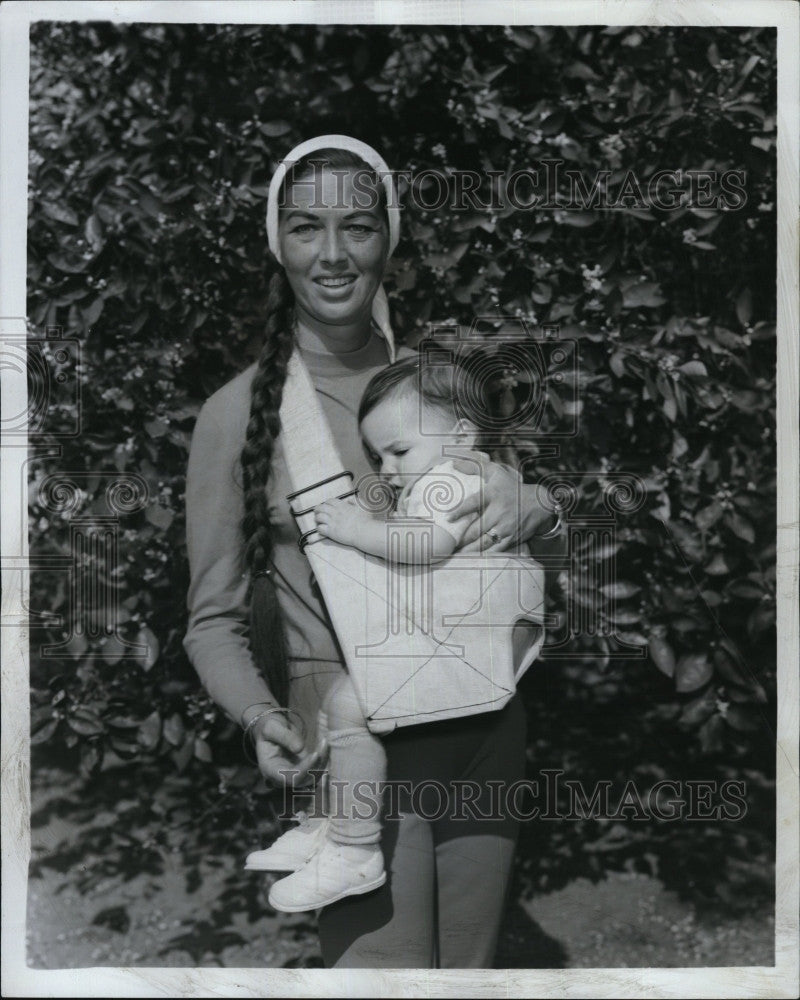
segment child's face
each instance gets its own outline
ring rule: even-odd
[[[364,418],[360,427],[362,437],[372,463],[393,486],[401,488],[444,458],[442,451],[444,445],[460,444],[473,445],[475,434],[461,429],[453,416],[437,408],[421,406],[417,392],[407,391],[397,395],[391,395],[377,404]]]

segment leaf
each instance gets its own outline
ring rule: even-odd
[[[147,507],[145,514],[146,520],[161,530],[167,530],[174,520],[174,516],[173,512],[163,507],[159,503],[155,502]]]
[[[105,731],[101,721],[97,715],[84,709],[76,709],[67,719],[67,725],[75,732],[83,736],[94,736],[102,734]]]
[[[716,695],[710,688],[699,697],[692,700],[684,707],[679,720],[680,725],[691,729],[695,728],[707,719],[714,712],[716,704]]]
[[[594,213],[571,210],[566,212],[563,218],[564,224],[574,227],[585,228],[592,226],[598,221],[598,217]]]
[[[98,297],[91,304],[87,309],[83,310],[83,318],[87,327],[91,328],[99,318],[103,310],[105,303],[104,298]]]
[[[763,724],[757,714],[757,711],[742,704],[733,704],[728,706],[727,712],[725,714],[725,721],[734,729],[741,732],[756,732]]]
[[[633,583],[625,581],[618,581],[599,588],[602,594],[609,598],[618,599],[625,599],[630,597],[639,592],[641,588]]]
[[[747,326],[752,318],[752,310],[753,306],[751,289],[750,291],[749,287],[744,289],[739,295],[736,301],[735,307],[737,316],[740,322],[743,326]]]
[[[552,287],[544,282],[537,282],[532,286],[531,293],[531,298],[538,304],[545,304],[551,301],[552,297]]]
[[[695,516],[695,521],[698,527],[701,531],[705,532],[719,520],[723,513],[723,509],[720,503],[716,501],[712,501],[712,503],[698,512]]]
[[[182,746],[178,747],[172,754],[172,758],[179,772],[185,770],[194,755],[194,737],[188,736],[185,740]]]
[[[708,377],[708,372],[705,365],[701,362],[696,360],[692,360],[679,366],[679,371],[691,377]]]
[[[209,744],[204,740],[199,738],[195,738],[194,743],[194,756],[198,759],[206,763],[211,763],[213,758]]]
[[[167,433],[169,429],[168,425],[158,418],[154,420],[145,422],[144,427],[150,436],[156,438],[160,437]]]
[[[29,741],[31,745],[36,745],[45,743],[51,739],[59,725],[59,718],[51,718],[35,730]]]
[[[729,511],[724,518],[724,522],[730,530],[740,538],[751,544],[755,541],[755,532],[751,523],[735,511]]]
[[[102,222],[97,215],[93,214],[87,218],[84,228],[84,233],[86,240],[93,251],[97,253],[101,250],[105,243],[104,239]]]
[[[42,212],[49,218],[55,221],[72,226],[79,226],[79,219],[75,212],[63,205],[46,202],[42,202],[40,207]]]
[[[752,673],[752,672],[742,665],[738,664],[722,649],[717,649],[714,654],[714,661],[715,669],[726,684],[746,690],[759,704],[766,704],[768,700],[767,695],[763,687]]]
[[[643,647],[648,645],[648,638],[639,632],[626,630],[615,632],[616,640],[629,645]]]
[[[123,729],[138,728],[139,724],[139,719],[128,715],[116,715],[106,720],[109,726]]]
[[[694,653],[683,656],[679,659],[675,669],[676,690],[684,694],[698,689],[707,683],[713,675],[713,668],[705,653]]]
[[[265,135],[271,138],[279,137],[291,131],[291,125],[287,122],[283,120],[273,120],[275,121],[266,122],[259,125],[259,130]]]
[[[140,665],[145,672],[149,671],[155,664],[158,658],[160,649],[158,639],[148,626],[144,626],[140,630],[136,638],[136,642],[147,647],[146,652],[138,658]]]
[[[730,585],[729,592],[740,598],[747,600],[760,600],[764,593],[764,589],[746,581],[739,581]]]
[[[722,750],[724,743],[723,739],[725,728],[725,723],[719,714],[713,714],[705,723],[701,728],[698,734],[703,751],[709,754],[718,752]]]
[[[72,261],[62,254],[56,253],[49,253],[46,258],[56,269],[64,273],[73,274],[79,274],[84,272],[88,266],[90,262],[85,260]]]
[[[163,731],[165,739],[171,744],[176,747],[180,746],[184,740],[185,732],[185,727],[182,718],[178,713],[174,713],[165,721]]]
[[[623,290],[623,305],[628,308],[645,307],[658,307],[667,301],[663,296],[659,285],[652,282],[642,282],[633,284]]]
[[[160,712],[156,708],[141,724],[137,733],[137,741],[145,750],[154,750],[158,745],[160,741],[162,729],[162,722]]]
[[[661,636],[652,636],[649,641],[649,653],[658,669],[668,677],[672,678],[674,676],[676,663],[675,656],[672,648],[668,642]]]
[[[82,744],[80,750],[80,766],[83,774],[90,777],[97,773],[102,763],[104,754],[102,742],[94,741]]]
[[[632,625],[641,621],[641,615],[637,612],[627,609],[620,609],[610,616],[615,623],[622,625]]]
[[[730,569],[727,564],[722,553],[716,553],[708,565],[704,567],[705,572],[711,575],[724,575],[730,572]]]
[[[622,378],[626,372],[624,361],[624,354],[620,351],[615,351],[612,355],[609,362],[611,368],[613,372],[618,378]]]

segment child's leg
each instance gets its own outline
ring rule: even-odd
[[[350,678],[346,674],[338,679],[329,692],[324,705],[328,728],[327,739],[330,751],[328,770],[329,827],[328,836],[340,844],[359,845],[376,844],[380,842],[382,788],[386,778],[386,756],[382,742],[368,730]]]

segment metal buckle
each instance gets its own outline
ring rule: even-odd
[[[346,470],[335,475],[328,477],[292,493],[286,497],[295,521],[299,518],[312,512],[316,508],[313,506],[304,508],[300,510],[294,510],[291,505],[292,500],[319,487],[346,477],[352,485],[354,481],[354,475]],[[302,553],[306,546],[312,543],[311,536],[318,534],[316,526],[300,535],[298,546]],[[351,496],[357,495],[358,489],[354,486],[345,492],[336,495],[335,499],[345,499]],[[312,541],[318,541],[321,536]]]

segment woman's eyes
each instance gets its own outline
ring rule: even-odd
[[[346,227],[347,231],[356,236],[364,236],[375,232],[375,228],[361,224],[351,224]],[[322,228],[312,223],[305,223],[294,226],[290,231],[294,234],[305,235]]]

